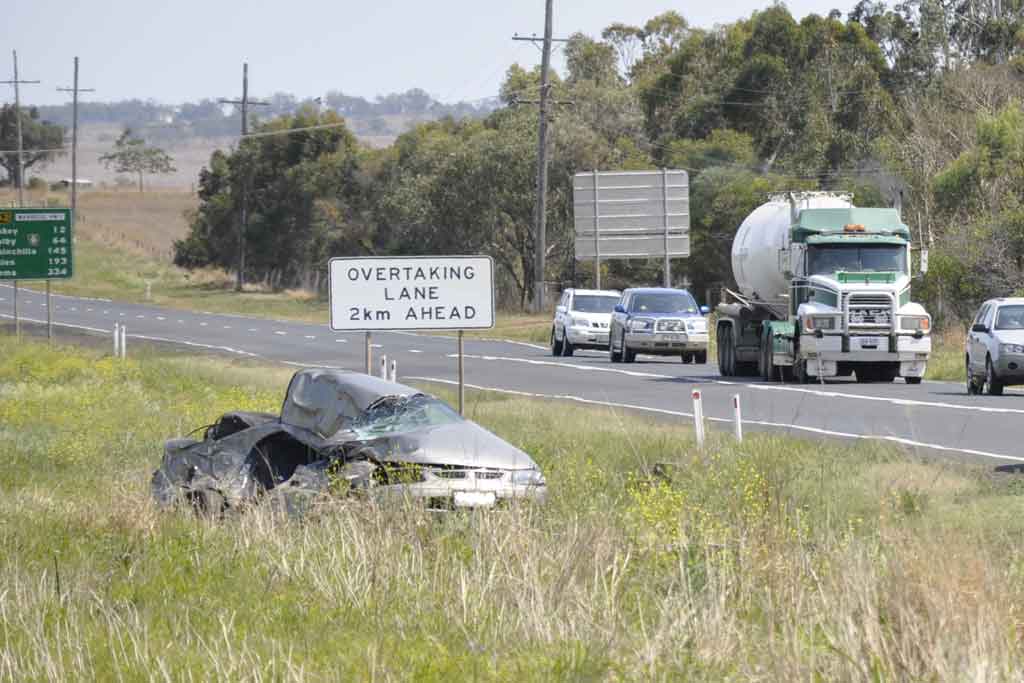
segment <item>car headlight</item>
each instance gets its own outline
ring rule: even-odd
[[[1001,353],[1012,354],[1024,354],[1024,345],[1016,344],[1001,344],[1000,349]]]
[[[582,318],[571,318],[571,326],[578,327],[590,327],[591,325],[590,321]]]
[[[805,319],[805,328],[808,331],[823,330],[835,330],[837,326],[837,320],[835,316],[810,316]]]
[[[650,331],[653,327],[653,321],[648,319],[636,319],[628,321],[628,330],[632,332],[639,332]]]
[[[926,316],[902,316],[900,319],[900,329],[904,331],[920,331],[926,333],[930,331],[930,319]]]
[[[686,329],[691,332],[698,333],[703,333],[707,331],[706,322],[703,320],[695,320],[691,321],[687,321],[686,325]]]
[[[546,481],[539,469],[528,469],[524,470],[513,470],[511,473],[511,480],[513,484],[531,486],[542,486],[546,485]]]

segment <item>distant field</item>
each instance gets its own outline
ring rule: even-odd
[[[689,427],[609,411],[469,391],[471,417],[533,455],[546,474],[551,497],[547,506],[440,516],[412,506],[324,500],[317,514],[301,521],[282,519],[263,507],[218,522],[154,508],[147,488],[164,440],[208,423],[226,409],[278,410],[289,372],[281,367],[161,354],[137,345],[132,361],[118,362],[97,351],[24,342],[0,336],[0,592],[0,680],[415,680],[419,681],[846,680],[1019,680],[1024,671],[1024,576],[1024,488],[1018,475],[994,474],[990,468],[917,460],[888,448],[753,435],[739,446],[725,433],[714,433],[706,451],[696,447]],[[655,463],[669,463],[670,482],[655,476]]]

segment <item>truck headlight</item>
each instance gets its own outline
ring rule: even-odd
[[[1014,344],[1000,344],[1000,352],[1007,354],[1024,354],[1024,345]]]
[[[628,322],[627,326],[629,331],[634,332],[645,332],[653,329],[653,321],[648,319],[633,319]]]
[[[811,332],[818,330],[835,330],[837,326],[837,321],[835,316],[810,316],[805,319],[805,327],[806,331]]]
[[[900,329],[904,331],[919,331],[925,333],[930,332],[930,319],[926,316],[902,316],[900,319]]]

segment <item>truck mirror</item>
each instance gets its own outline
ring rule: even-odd
[[[700,305],[700,310],[701,314],[706,315],[710,313],[710,308],[706,305],[702,305],[701,307]]]
[[[625,313],[626,311],[623,305],[620,303],[621,304],[616,304],[614,308],[614,312],[619,313]]]

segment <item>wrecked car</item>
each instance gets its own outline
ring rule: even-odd
[[[152,493],[161,506],[185,502],[212,514],[270,497],[282,501],[288,512],[299,512],[319,494],[365,495],[377,498],[406,497],[421,500],[432,509],[489,507],[515,500],[544,501],[547,484],[537,464],[524,452],[462,416],[440,400],[407,386],[359,373],[322,369],[303,369],[291,377],[280,415],[239,411],[226,414],[205,429],[202,439],[182,438],[166,441],[161,465],[152,478]]]

